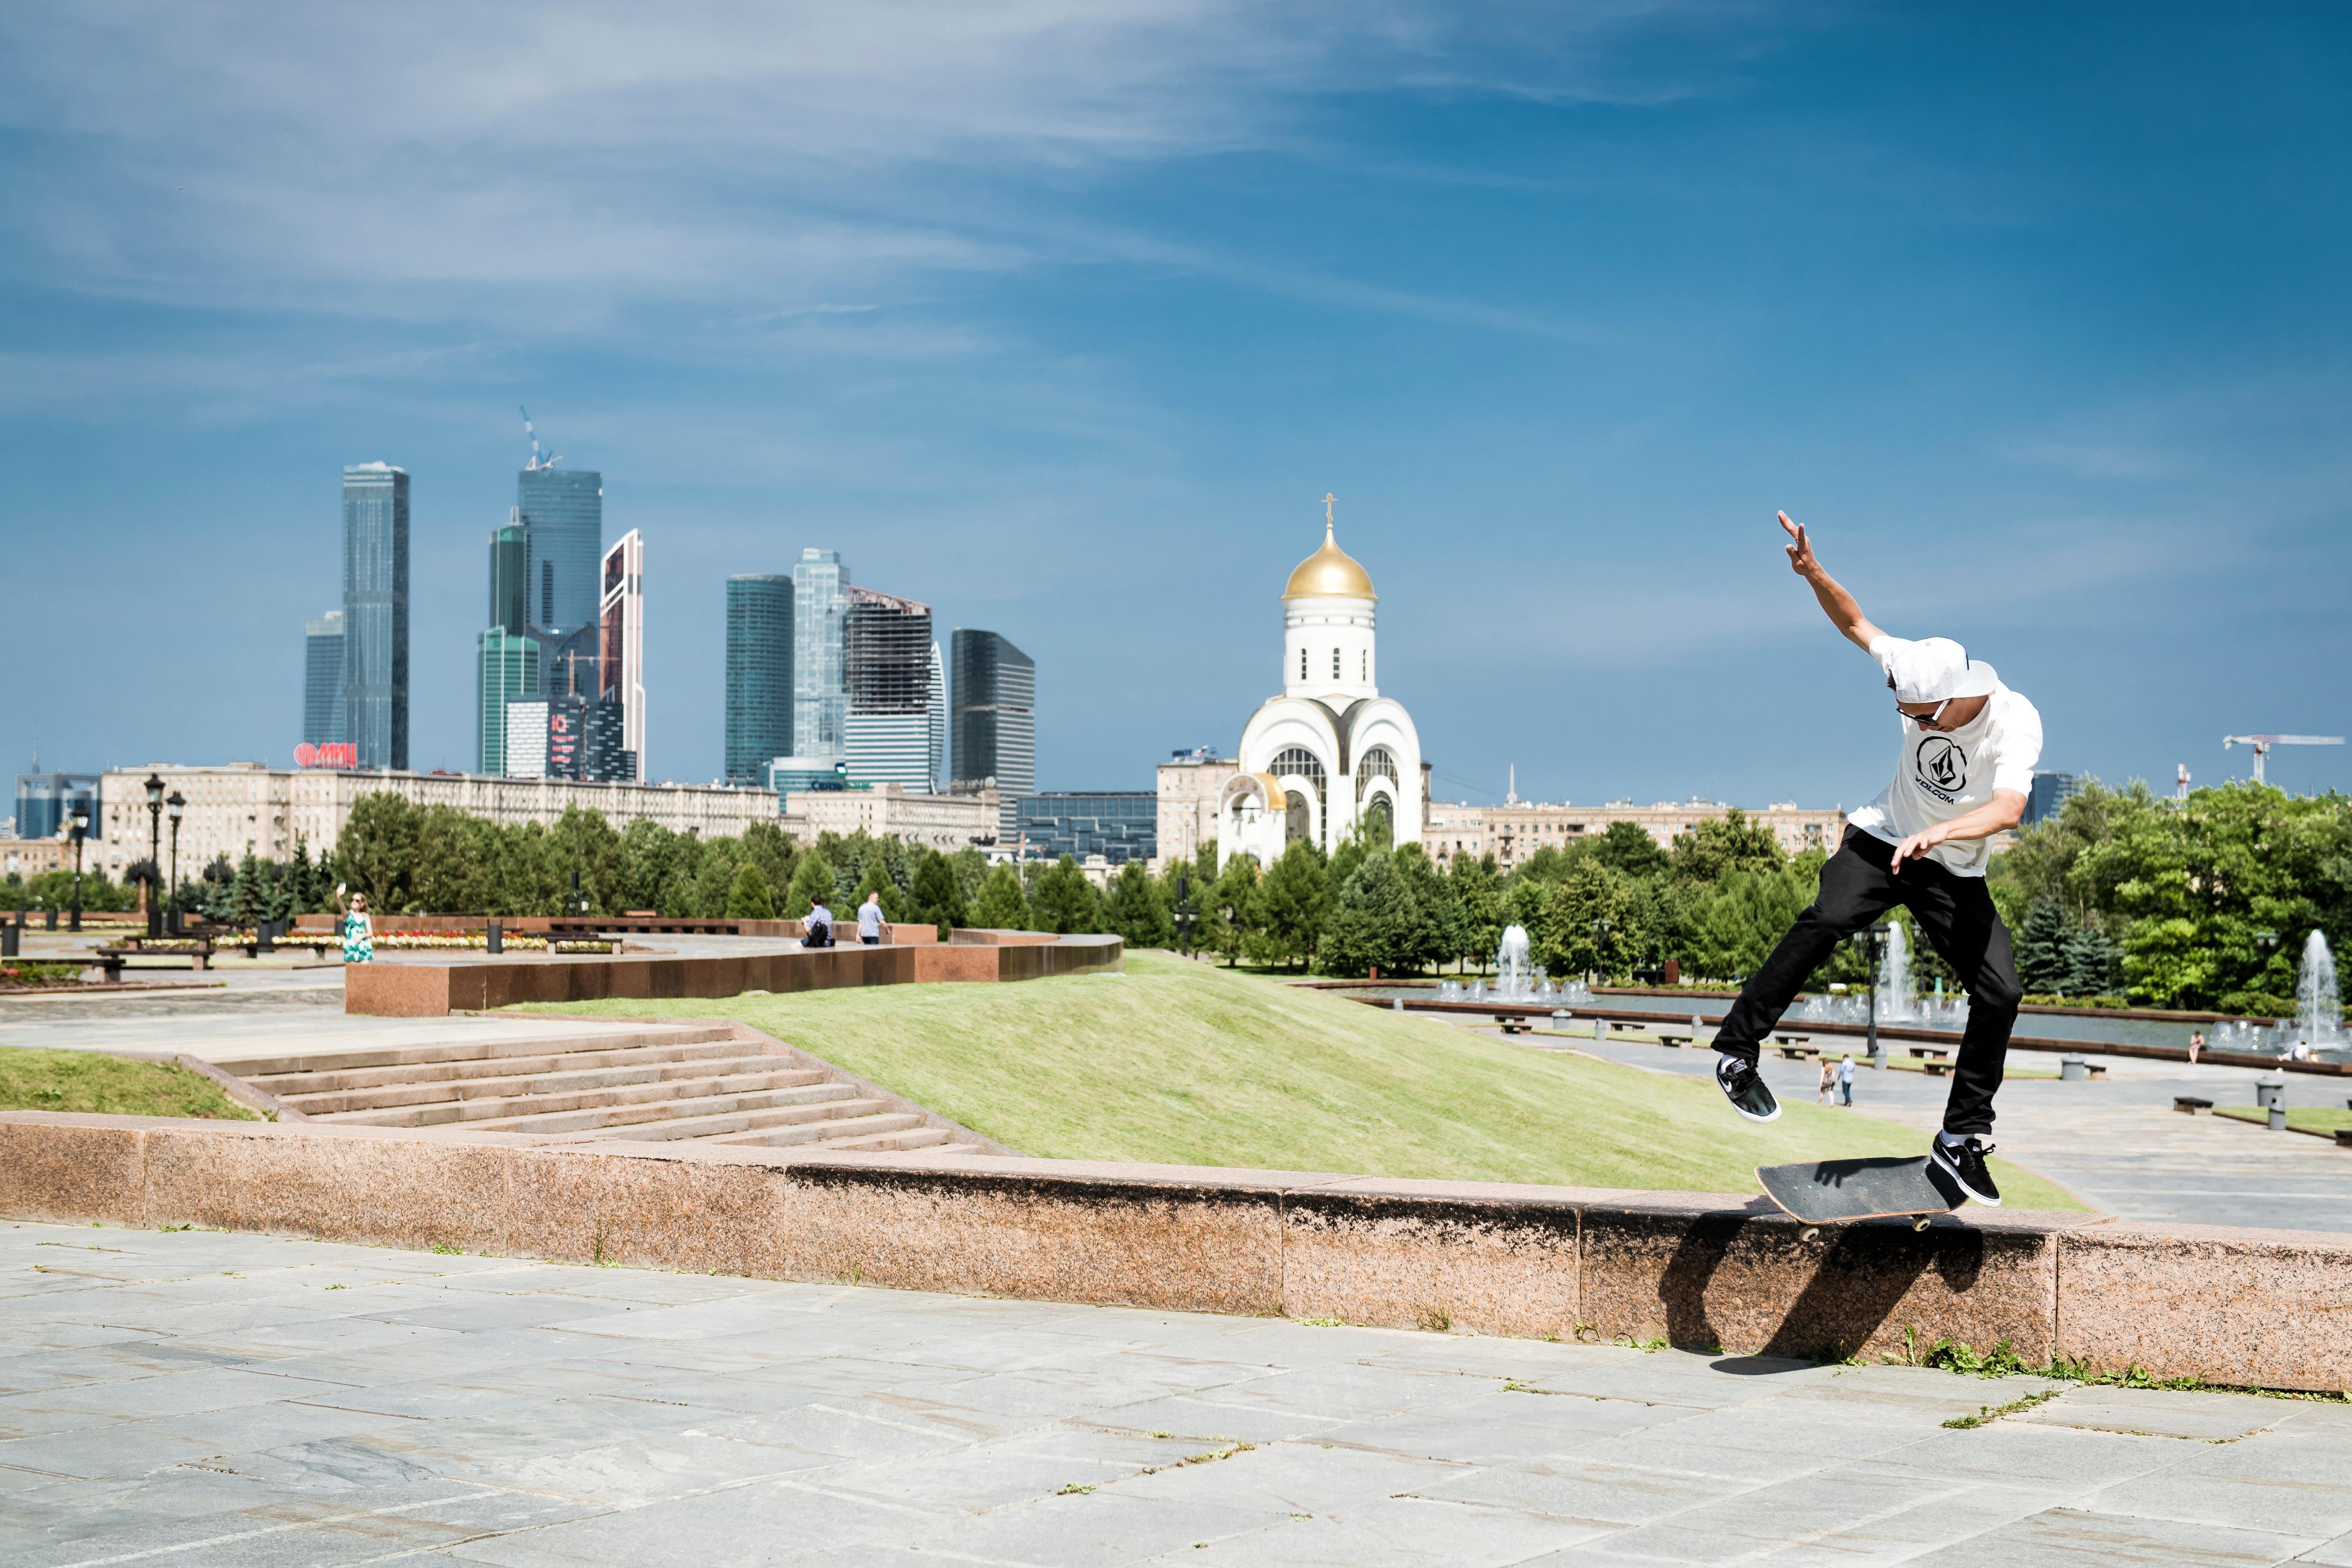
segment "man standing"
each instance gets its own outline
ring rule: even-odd
[[[1758,1122],[1775,1120],[1780,1109],[1757,1068],[1760,1046],[1807,979],[1843,939],[1903,904],[1969,994],[1969,1016],[1956,1061],[1942,1129],[1929,1155],[1981,1205],[2000,1203],[1986,1165],[1994,1094],[2001,1083],[2006,1048],[2021,997],[2008,933],[1983,883],[1990,837],[2021,820],[2042,746],[2042,722],[2034,707],[1949,638],[1912,641],[1890,637],[1864,617],[1853,597],[1821,567],[1804,530],[1781,513],[1788,556],[1835,626],[1878,662],[1895,696],[1903,737],[1894,780],[1870,805],[1850,815],[1842,845],[1822,868],[1818,897],[1747,984],[1717,1036],[1718,1083],[1739,1114]]]
[[[880,905],[878,891],[869,891],[866,901],[858,910],[858,927],[861,943],[869,945],[879,944],[885,914]]]

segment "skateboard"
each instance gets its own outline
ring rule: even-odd
[[[1834,1160],[1758,1168],[1757,1174],[1766,1193],[1780,1208],[1806,1226],[1804,1239],[1813,1239],[1822,1225],[1888,1217],[1910,1217],[1916,1230],[1924,1230],[1934,1215],[1951,1211],[1967,1201],[1966,1193],[1926,1155],[1909,1158],[1879,1157]]]

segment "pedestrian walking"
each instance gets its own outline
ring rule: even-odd
[[[1850,1108],[1853,1102],[1853,1089],[1855,1068],[1853,1058],[1849,1054],[1843,1059],[1838,1070],[1839,1103]]]
[[[338,884],[337,899],[341,919],[342,958],[347,964],[373,962],[373,924],[364,893],[353,893],[345,900],[343,885]]]
[[[866,901],[858,910],[858,924],[859,939],[862,944],[872,945],[880,943],[884,918],[877,891],[869,891]]]
[[[1817,1090],[1817,1104],[1826,1104],[1831,1102],[1835,1084],[1835,1068],[1827,1056],[1820,1058]]]

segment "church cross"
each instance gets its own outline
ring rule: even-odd
[[[1327,529],[1333,525],[1333,520],[1332,509],[1336,497],[1328,491],[1326,497],[1322,499],[1327,510]]]

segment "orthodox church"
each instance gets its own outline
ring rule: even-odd
[[[1376,592],[1364,568],[1337,546],[1328,498],[1324,545],[1293,570],[1284,594],[1282,694],[1265,702],[1246,723],[1236,755],[1241,771],[1223,784],[1217,807],[1220,862],[1244,852],[1269,867],[1292,839],[1307,838],[1329,854],[1370,818],[1381,824],[1373,832],[1391,843],[1418,842],[1423,835],[1428,788],[1416,729],[1402,705],[1378,695],[1375,637]]]

